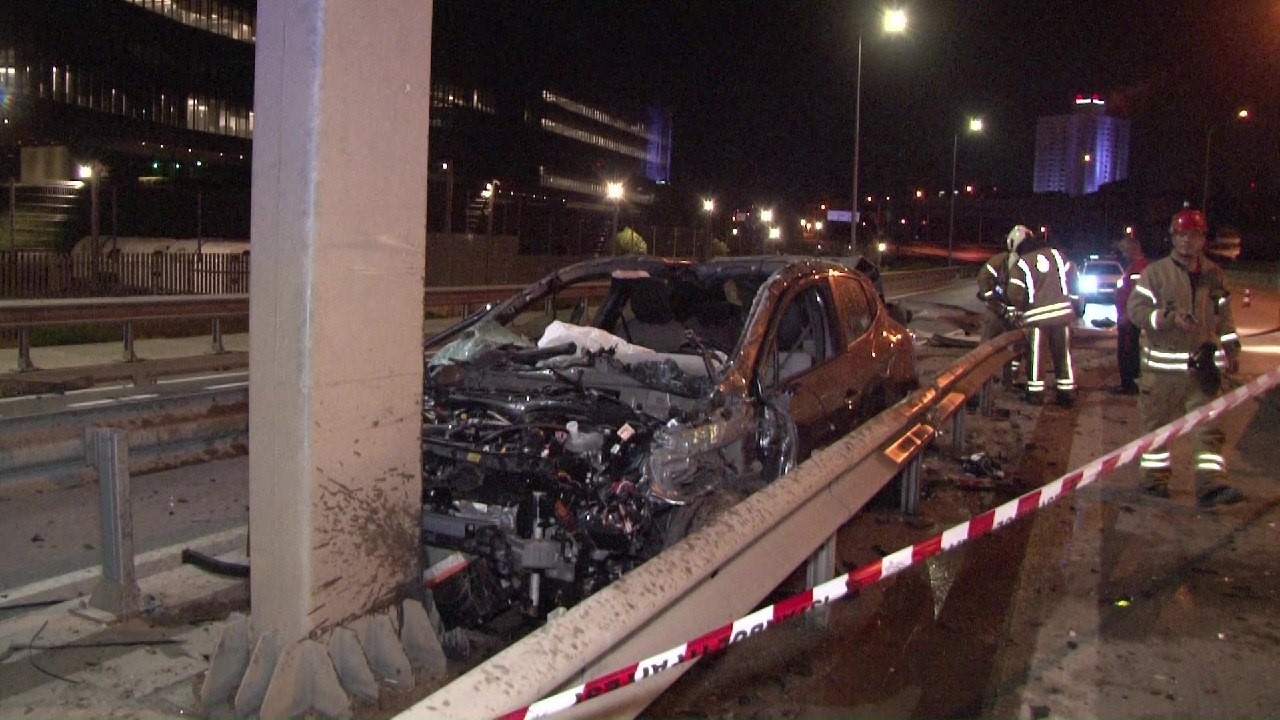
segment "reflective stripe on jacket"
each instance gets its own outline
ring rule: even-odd
[[[1075,309],[1073,301],[1075,295],[1074,284],[1067,262],[1055,248],[1041,248],[1019,258],[1009,281],[1009,295],[1014,306],[1021,310],[1024,325],[1045,327],[1070,325],[1074,321]]]
[[[1215,361],[1219,367],[1225,367],[1228,354],[1239,354],[1240,345],[1233,321],[1224,274],[1219,266],[1204,258],[1200,258],[1200,274],[1193,291],[1191,275],[1187,267],[1169,256],[1149,264],[1141,273],[1126,304],[1126,311],[1130,320],[1141,329],[1141,361],[1143,367],[1158,371],[1188,371],[1191,358],[1201,345],[1209,342],[1216,348]],[[1195,317],[1196,327],[1192,332],[1183,331],[1174,320],[1183,313]]]
[[[978,298],[985,303],[990,310],[998,315],[1003,315],[1005,308],[1008,304],[1008,292],[1007,288],[1010,253],[1006,251],[997,254],[988,259],[978,273],[977,279],[978,289]]]

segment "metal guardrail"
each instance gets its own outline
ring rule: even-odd
[[[494,717],[631,663],[662,665],[656,654],[743,615],[809,558],[811,586],[835,576],[832,568],[813,568],[840,527],[899,473],[903,473],[903,505],[910,508],[919,496],[918,471],[921,452],[936,435],[950,433],[955,447],[962,433],[965,399],[983,391],[1026,341],[1022,331],[1011,331],[969,352],[929,384],[810,459],[634,571],[400,714],[398,718]],[[648,680],[579,704],[554,717],[633,717],[692,665],[682,665]]]
[[[197,462],[245,454],[248,446],[248,388],[241,387],[167,398],[150,398],[57,413],[0,418],[0,493],[33,491],[78,485],[96,476],[88,460],[86,434],[91,427],[109,427],[128,432],[128,470],[133,476]]]

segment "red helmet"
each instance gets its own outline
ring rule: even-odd
[[[1175,214],[1172,218],[1169,230],[1170,233],[1183,232],[1195,232],[1208,233],[1208,227],[1206,219],[1203,213],[1197,210],[1191,209],[1183,209]]]

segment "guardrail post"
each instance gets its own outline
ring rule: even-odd
[[[835,550],[836,536],[832,535],[810,556],[806,566],[806,587],[811,589],[835,577]],[[830,620],[830,607],[824,606],[813,610],[806,616],[806,622],[814,627],[826,628]]]
[[[994,380],[990,378],[984,382],[979,391],[979,410],[983,417],[988,417],[992,414],[994,402],[993,384]]]
[[[900,509],[903,514],[912,515],[917,514],[921,493],[921,485],[920,481],[922,462],[922,454],[916,454],[902,470],[900,482]]]
[[[965,451],[965,439],[964,435],[966,410],[966,403],[957,408],[951,418],[952,448],[954,453],[958,456],[963,455]]]
[[[134,348],[134,336],[132,322],[126,320],[123,324],[123,362],[134,362],[138,360]]]
[[[22,327],[18,329],[19,342],[17,364],[17,370],[20,372],[32,371],[36,369],[35,365],[31,362],[30,353],[31,347],[30,328],[26,327]]]
[[[100,518],[102,541],[102,575],[90,598],[90,605],[120,617],[126,617],[138,613],[140,593],[136,581],[128,456],[127,434],[116,428],[92,427],[86,430],[85,446],[88,463],[97,468],[100,493]]]
[[[219,317],[212,320],[212,350],[213,354],[225,354],[225,350],[221,325]]]

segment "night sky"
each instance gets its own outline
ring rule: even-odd
[[[881,3],[819,0],[772,1],[566,0],[562,2],[435,0],[433,69],[441,77],[462,62],[471,75],[491,83],[532,83],[608,107],[636,110],[655,102],[672,112],[674,123],[673,182],[691,192],[707,192],[737,203],[810,201],[826,194],[844,198],[851,184],[857,37],[863,36],[861,187],[867,192],[905,192],[916,187],[943,189],[949,180],[953,135],[971,114],[984,117],[986,132],[960,137],[960,178],[1017,193],[1030,192],[1036,117],[1070,112],[1076,93],[1099,93],[1112,113],[1132,119],[1131,177],[1137,188],[1199,196],[1206,126],[1216,121],[1215,161],[1273,188],[1280,173],[1280,3],[1275,0],[968,0],[916,0],[903,5],[911,18],[906,36],[885,36],[880,27]],[[1230,116],[1244,105],[1257,117],[1250,126],[1232,125]]]

